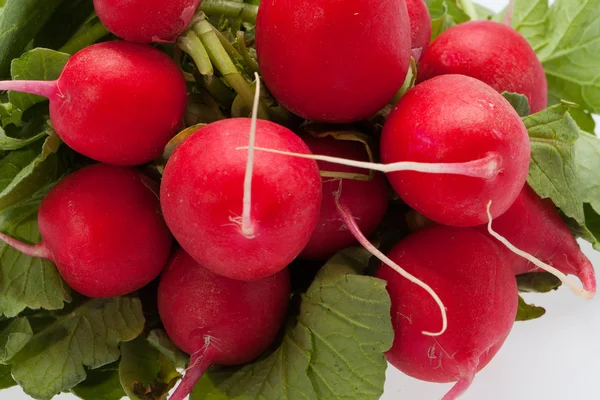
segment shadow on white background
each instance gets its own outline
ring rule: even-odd
[[[524,296],[527,301],[546,308],[547,314],[539,320],[516,323],[506,343],[488,366],[476,376],[474,384],[460,400],[570,400],[581,399],[600,400],[600,297],[590,301],[581,300],[565,287],[553,293],[540,295],[532,294]],[[421,382],[406,376],[390,367],[388,371],[385,393],[381,400],[439,400],[452,385]],[[0,392],[0,400],[26,400],[30,399],[18,387]],[[600,253],[594,252],[588,243],[582,243],[582,247],[600,273]],[[475,0],[495,11],[499,11],[507,4],[506,0]],[[76,396],[65,394],[54,397],[55,400],[75,400]]]

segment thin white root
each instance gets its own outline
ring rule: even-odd
[[[532,255],[524,251],[519,249],[502,236],[493,230],[492,225],[492,215],[490,209],[491,209],[492,201],[490,200],[487,205],[487,209],[488,223],[487,227],[490,234],[508,248],[512,252],[526,259],[539,268],[544,270],[552,274],[561,280],[562,283],[570,289],[577,295],[589,300],[594,297],[595,293],[588,291],[581,287],[575,279],[572,279],[554,267],[541,261]]]
[[[259,147],[255,147],[255,150],[282,155],[328,162],[336,164],[378,171],[386,173],[405,171],[411,171],[436,174],[446,174],[459,175],[480,178],[488,180],[495,178],[500,171],[500,156],[496,153],[489,153],[483,158],[474,161],[455,163],[441,163],[399,162],[388,164],[383,164],[350,160],[336,157],[288,152],[279,150]],[[246,147],[239,147],[238,150],[248,149]]]
[[[258,109],[260,98],[260,78],[257,72],[255,73],[256,83],[255,95],[252,113],[251,125],[248,151],[248,156],[244,184],[243,207],[241,231],[243,235],[249,238],[253,238],[255,236],[251,218],[251,194],[253,169],[255,153],[256,131],[258,113]]]
[[[442,318],[442,329],[438,332],[432,332],[422,331],[423,335],[435,337],[443,334],[447,329],[448,323],[446,309],[442,301],[432,288],[403,269],[374,246],[361,232],[350,212],[345,206],[340,203],[339,198],[339,191],[337,196],[335,197],[336,205],[341,216],[345,224],[353,235],[364,248],[403,277],[422,288],[432,297],[439,306]]]

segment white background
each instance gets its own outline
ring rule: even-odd
[[[574,296],[568,289],[562,288],[557,293],[526,296],[528,300],[547,309],[547,314],[539,320],[516,324],[506,343],[489,366],[478,374],[474,384],[460,400],[553,400],[600,399],[600,298],[587,302]],[[389,367],[385,394],[381,400],[439,400],[451,385],[434,384],[416,381]],[[18,387],[0,393],[1,400],[29,400]],[[476,0],[494,11],[500,11],[507,2],[502,0]],[[600,269],[600,254],[592,251],[591,246],[583,244],[584,249],[596,267]],[[73,395],[59,395],[54,400],[76,400]]]

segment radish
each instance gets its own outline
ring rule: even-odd
[[[432,26],[431,17],[427,5],[424,0],[406,0],[406,5],[407,7],[411,30],[412,56],[418,64],[422,54],[427,50],[431,39],[432,31]]]
[[[454,26],[444,32],[434,40],[420,60],[417,82],[422,82],[433,77],[446,74],[462,74],[481,80],[500,92],[513,92],[525,95],[528,99],[532,113],[536,113],[546,108],[548,100],[548,87],[544,70],[534,51],[524,37],[509,26],[491,21],[473,21]]]
[[[186,105],[187,89],[182,73],[174,62],[165,54],[147,45],[117,41],[93,45],[75,54],[69,61],[57,81],[23,81],[17,80],[0,82],[0,90],[12,90],[45,96],[50,100],[50,118],[53,126],[60,137],[69,147],[86,156],[103,163],[124,166],[139,165],[151,161],[161,155],[166,144],[176,132],[182,121]]]
[[[260,68],[265,83],[273,95],[284,107],[306,119],[327,122],[348,122],[361,120],[375,114],[391,100],[402,85],[407,74],[410,61],[410,25],[404,0],[317,0],[299,6],[298,0],[266,0],[261,2],[258,13],[256,29],[256,46]]]
[[[284,321],[290,296],[290,285],[288,269],[284,269],[269,277],[251,282],[234,280],[213,273],[196,262],[182,250],[178,250],[162,275],[158,291],[158,306],[160,317],[169,336],[176,345],[191,356],[184,378],[170,400],[183,400],[190,392],[207,368],[212,364],[233,365],[248,363],[264,352],[275,338]]]
[[[161,0],[94,0],[94,7],[102,23],[114,34],[128,41],[145,43],[154,42],[174,42],[177,38],[188,26],[201,0],[171,0],[167,1]]]
[[[384,163],[391,163],[411,161],[429,165],[428,174],[415,172],[409,168],[405,171],[388,174],[388,178],[395,190],[406,203],[427,217],[439,223],[454,226],[474,226],[487,222],[486,203],[492,199],[492,214],[494,218],[505,212],[518,196],[526,181],[530,159],[530,145],[527,131],[519,116],[508,102],[490,87],[472,78],[458,75],[443,75],[420,84],[406,93],[391,113],[384,127],[381,142],[381,158]]]
[[[595,273],[591,262],[580,249],[573,235],[558,213],[553,203],[549,199],[543,200],[527,185],[526,185],[514,204],[501,216],[493,220],[494,231],[503,236],[518,248],[535,255],[540,260],[553,266],[561,272],[578,276],[587,291],[593,295],[596,291]],[[501,247],[516,275],[529,272],[542,271],[536,265],[531,263],[526,259],[515,254],[505,247]],[[487,226],[481,226],[477,229],[488,234]]]
[[[475,374],[487,365],[502,346],[514,323],[517,309],[518,292],[515,278],[506,260],[492,241],[474,229],[448,227],[439,225],[424,229],[405,238],[389,252],[389,257],[410,273],[429,283],[433,289],[445,299],[449,323],[447,330],[441,335],[434,338],[420,334],[424,330],[430,330],[438,325],[438,310],[434,301],[419,288],[401,277],[393,270],[384,264],[378,269],[377,276],[387,281],[387,288],[392,301],[391,316],[395,334],[393,346],[386,354],[387,360],[394,366],[411,377],[430,382],[458,382],[443,399],[450,400],[458,398],[471,384]]]
[[[368,236],[374,232],[382,221],[388,206],[388,196],[386,180],[383,174],[375,173],[368,179],[370,172],[350,167],[340,166],[324,162],[319,162],[319,167],[327,176],[322,177],[323,195],[319,219],[310,240],[300,255],[303,259],[326,260],[336,252],[357,243],[355,239],[346,227],[338,212],[335,201],[336,196],[340,196],[340,202],[349,208],[358,225],[360,230]],[[337,140],[331,137],[316,137],[308,135],[302,137],[312,152],[322,154],[359,160],[368,160],[365,145],[357,141],[345,140]],[[361,179],[342,179],[347,173],[356,175]]]
[[[72,173],[57,184],[42,201],[38,216],[38,221],[42,242],[35,245],[26,244],[0,233],[0,240],[29,256],[49,259],[55,263],[60,273],[69,286],[86,297],[107,298],[128,294],[143,287],[157,277],[167,262],[171,250],[172,238],[161,215],[158,194],[158,185],[135,169],[97,164]]]
[[[320,176],[316,162],[256,153],[237,150],[255,139],[259,145],[306,154],[311,152],[299,137],[286,128],[264,120],[253,120],[246,118],[234,118],[211,123],[190,136],[176,149],[165,167],[161,189],[161,203],[167,224],[183,248],[204,267],[215,273],[234,279],[249,280],[264,278],[281,270],[297,257],[308,242],[318,220],[322,193]]]

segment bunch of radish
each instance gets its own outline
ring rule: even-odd
[[[549,101],[545,72],[528,42],[510,26],[490,21],[469,22],[450,28],[431,43],[431,19],[424,0],[315,0],[308,6],[296,0],[262,0],[256,20],[256,61],[261,75],[228,69],[227,48],[217,48],[227,37],[203,28],[206,18],[197,12],[201,0],[144,1],[93,0],[99,18],[113,34],[123,39],[94,44],[71,57],[58,81],[0,81],[0,89],[43,95],[50,100],[50,122],[66,145],[97,163],[71,173],[50,190],[41,204],[38,218],[42,242],[30,245],[0,233],[0,239],[27,255],[52,260],[69,286],[83,295],[102,299],[137,292],[159,276],[158,306],[162,323],[173,343],[191,356],[185,377],[170,399],[183,400],[210,365],[240,365],[255,360],[270,347],[285,322],[290,298],[290,276],[287,268],[296,258],[323,262],[346,247],[362,245],[382,262],[375,276],[388,282],[395,341],[385,357],[394,367],[415,378],[433,382],[457,382],[444,399],[457,399],[500,349],[516,320],[518,297],[515,275],[535,271],[551,271],[578,295],[590,299],[596,292],[595,272],[552,202],[539,197],[526,183],[532,154],[527,128],[511,104],[500,93],[511,92],[526,95],[533,113],[545,109]],[[198,80],[204,74],[202,94],[210,94],[221,84],[254,114],[235,118],[218,99],[221,120],[183,130],[190,76]],[[386,253],[373,241],[384,220],[392,198],[422,215],[430,225],[405,237]],[[407,91],[386,115],[380,136],[360,133],[358,127],[386,107],[402,87],[412,64],[417,67],[416,86]],[[175,60],[150,44],[183,43],[201,71],[182,71]],[[274,123],[274,103],[304,120],[303,125]],[[168,159],[160,177],[144,175],[147,166],[160,164],[163,153]],[[194,43],[205,44],[206,52],[194,52]],[[564,274],[577,275],[582,287]]]

